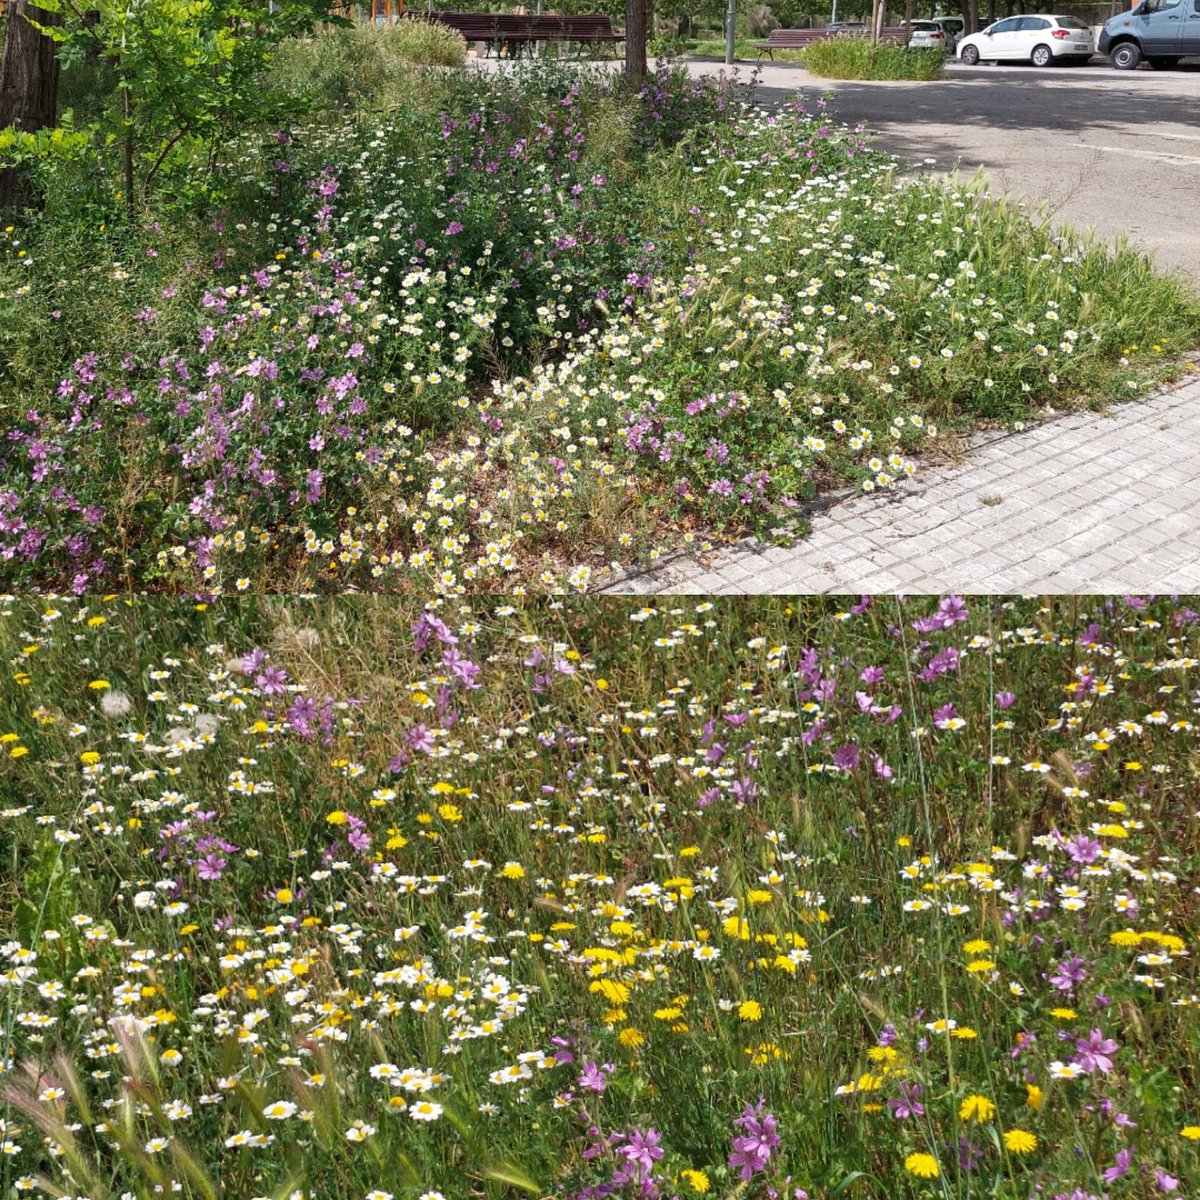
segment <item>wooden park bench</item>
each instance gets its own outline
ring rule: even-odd
[[[776,29],[769,33],[767,40],[753,43],[760,59],[765,53],[773,60],[773,49],[802,49],[814,43],[837,37],[865,37],[870,35],[861,30],[836,30],[818,29],[794,30]],[[881,31],[880,44],[906,45],[910,33],[905,27],[886,27]]]
[[[414,18],[439,22],[457,30],[468,43],[483,43],[489,56],[494,46],[500,55],[506,47],[511,57],[517,55],[526,47],[541,42],[559,42],[573,44],[581,51],[584,45],[614,44],[624,40],[624,35],[614,32],[610,17],[600,14],[569,16],[553,14],[534,15],[470,13],[448,11],[412,12],[405,14]]]

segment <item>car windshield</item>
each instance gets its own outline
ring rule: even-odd
[[[926,32],[939,30],[940,27],[932,21],[913,21],[912,26],[913,30]]]
[[[1085,22],[1073,16],[1058,16],[1054,18],[1059,26],[1064,28],[1082,30],[1089,30],[1090,28]]]

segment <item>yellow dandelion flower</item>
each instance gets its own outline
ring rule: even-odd
[[[746,1021],[757,1021],[761,1019],[762,1013],[761,1005],[757,1001],[749,1000],[741,1003],[738,1010],[738,1015],[741,1020]]]
[[[112,687],[109,681],[102,679],[90,681],[88,687],[93,690],[103,690]]]
[[[1188,1125],[1180,1130],[1181,1136],[1193,1141],[1200,1140],[1200,1125]]]
[[[907,1156],[904,1163],[905,1169],[919,1178],[927,1179],[938,1178],[940,1174],[940,1169],[936,1159],[932,1155],[925,1153],[914,1153]]]
[[[628,1027],[620,1031],[618,1036],[618,1040],[621,1045],[630,1048],[635,1048],[644,1044],[645,1039],[639,1030],[633,1027]]]
[[[1110,943],[1117,946],[1126,947],[1131,947],[1139,945],[1142,940],[1142,934],[1129,928],[1112,933],[1109,939]]]
[[[701,1194],[706,1193],[711,1186],[707,1175],[703,1170],[685,1169],[680,1172],[681,1176],[696,1193]]]
[[[973,1028],[964,1026],[951,1030],[950,1036],[956,1039],[963,1040],[973,1040],[977,1038],[978,1034]]]
[[[285,904],[291,903],[294,897],[293,892],[287,888],[279,888],[275,894],[275,899],[278,903]]]
[[[1061,1020],[1072,1020],[1077,1017],[1077,1013],[1074,1009],[1067,1007],[1057,1007],[1050,1010],[1049,1015]]]
[[[994,1103],[987,1097],[977,1094],[972,1094],[965,1098],[959,1108],[959,1118],[964,1121],[972,1121],[979,1123],[991,1120],[996,1111]]]
[[[1034,1134],[1020,1129],[1006,1130],[1003,1137],[1006,1148],[1014,1154],[1026,1154],[1036,1149],[1039,1140]]]
[[[1035,1110],[1040,1109],[1044,1100],[1044,1093],[1042,1089],[1036,1085],[1032,1084],[1026,1084],[1027,1096],[1026,1104],[1031,1108]]]
[[[337,826],[345,824],[348,820],[347,814],[341,810],[335,810],[327,815],[325,819],[327,823]]]

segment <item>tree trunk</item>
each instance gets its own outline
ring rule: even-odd
[[[12,0],[8,6],[3,56],[0,62],[0,128],[15,127],[18,131],[31,132],[54,125],[56,121],[59,66],[56,43],[34,29],[25,15],[43,25],[61,25],[61,15],[37,8],[25,0]],[[20,169],[0,165],[0,207],[24,207],[37,202],[30,183]]]
[[[640,86],[644,82],[647,72],[647,35],[649,8],[649,0],[626,0],[625,17],[625,76],[628,84]]]

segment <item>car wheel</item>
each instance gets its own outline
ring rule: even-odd
[[[1031,54],[1031,62],[1036,67],[1043,68],[1052,64],[1053,60],[1053,55],[1049,47],[1045,45],[1038,45],[1033,50]]]
[[[974,46],[968,46],[962,49],[960,57],[962,62],[966,65],[972,67],[977,65],[980,60],[980,54],[978,49]]]
[[[1139,47],[1134,42],[1122,42],[1111,51],[1110,60],[1114,68],[1124,70],[1132,70],[1138,66],[1142,57]]]

